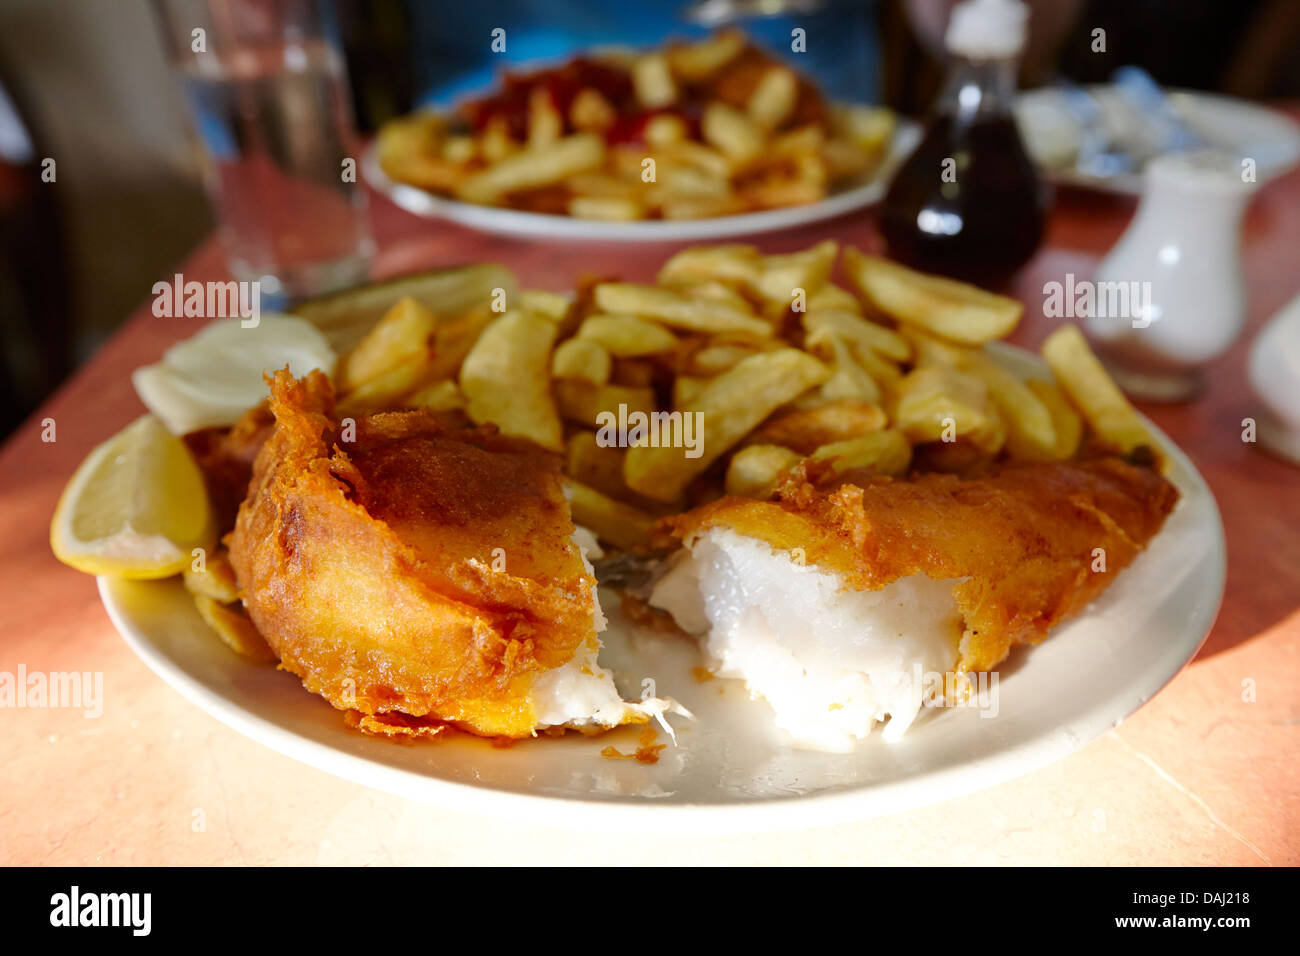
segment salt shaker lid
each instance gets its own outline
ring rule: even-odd
[[[965,0],[953,9],[945,37],[945,44],[951,53],[974,59],[991,59],[1004,58],[1018,55],[1025,45],[1028,8],[1021,0]]]

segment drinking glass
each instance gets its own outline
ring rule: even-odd
[[[205,152],[205,183],[235,279],[259,282],[263,300],[292,300],[320,294],[364,280],[373,248],[368,225],[366,196],[356,174],[359,159],[345,69],[329,0],[157,0],[170,52]]]

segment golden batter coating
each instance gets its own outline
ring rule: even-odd
[[[683,542],[710,528],[725,528],[763,540],[776,549],[800,552],[806,562],[838,572],[852,589],[877,590],[902,577],[920,573],[935,579],[960,579],[953,594],[965,622],[958,668],[964,672],[989,670],[1006,658],[1013,645],[1041,643],[1051,628],[1098,596],[1159,530],[1178,499],[1177,489],[1153,469],[1133,466],[1113,456],[1075,462],[1008,464],[982,477],[964,480],[953,475],[921,474],[902,481],[849,472],[836,476],[807,462],[795,468],[782,485],[776,502],[727,497],[660,522],[660,530]],[[1093,570],[1098,549],[1104,549],[1105,572]]]
[[[595,641],[593,578],[584,565],[562,490],[557,459],[486,430],[450,431],[428,412],[393,412],[355,419],[355,432],[335,418],[332,386],[318,371],[297,382],[284,370],[274,376],[270,406],[277,425],[256,459],[249,490],[229,539],[230,555],[250,616],[286,668],[339,709],[355,712],[358,726],[422,729],[441,721],[486,736],[527,737],[537,722],[527,693],[537,673],[566,663],[584,641]]]

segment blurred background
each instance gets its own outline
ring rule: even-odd
[[[199,155],[183,100],[167,61],[157,7],[151,0],[0,0],[0,435],[7,434],[80,362],[90,355],[214,225],[202,189]],[[808,53],[798,61],[832,97],[884,104],[910,115],[923,115],[943,78],[942,37],[952,0],[646,0],[629,4],[598,0],[482,0],[469,4],[409,0],[336,0],[337,29],[344,49],[359,129],[364,133],[417,105],[445,104],[489,84],[500,66],[570,53],[593,44],[653,44],[670,37],[703,36],[718,24],[738,22],[775,52],[788,51],[791,22],[806,28]],[[1217,91],[1264,101],[1300,97],[1300,2],[1292,0],[1031,0],[1031,34],[1020,81],[1025,88],[1065,77],[1081,82],[1104,81],[1122,64],[1141,65],[1165,86]],[[510,29],[506,55],[492,57],[481,38],[500,25]],[[1089,39],[1097,27],[1106,30],[1106,52],[1093,52]]]

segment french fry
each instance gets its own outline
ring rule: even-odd
[[[1080,446],[1083,430],[1083,420],[1056,385],[1042,380],[1031,379],[1024,384],[1047,409],[1051,417],[1055,439],[1053,447],[1045,450],[1041,446],[1025,441],[1022,435],[1013,429],[1007,438],[1007,449],[1013,459],[1036,461],[1064,461],[1073,458]]]
[[[776,483],[782,474],[802,460],[802,456],[789,448],[774,444],[757,444],[748,446],[735,453],[729,461],[725,481],[725,490],[728,495],[758,499],[767,499],[772,496]]]
[[[426,346],[422,353],[414,355],[368,379],[339,398],[337,408],[340,414],[351,416],[402,407],[406,407],[406,397],[432,376],[433,351]]]
[[[569,339],[557,346],[552,354],[551,373],[554,378],[584,382],[593,385],[602,385],[609,381],[612,368],[612,360],[609,352],[598,342],[582,339]]]
[[[600,444],[595,432],[580,430],[571,435],[566,441],[566,457],[564,473],[574,480],[614,499],[625,498],[628,493],[622,477],[624,450],[618,447]]]
[[[634,550],[642,547],[649,541],[651,528],[656,520],[653,516],[631,505],[613,498],[570,478],[564,478],[564,485],[569,501],[574,523],[592,531],[601,539],[621,549]]]
[[[803,317],[803,325],[809,341],[814,344],[823,335],[832,334],[849,344],[855,352],[874,351],[884,357],[896,362],[905,362],[911,358],[912,348],[902,335],[850,311],[822,310],[808,310]]]
[[[1101,440],[1126,455],[1144,446],[1159,457],[1158,445],[1135,410],[1105,370],[1076,326],[1066,324],[1050,335],[1041,347],[1041,352],[1061,387]]]
[[[197,609],[204,620],[230,649],[241,656],[255,661],[269,663],[277,659],[275,654],[253,624],[240,605],[228,605],[217,601],[205,594],[194,594]]]
[[[619,385],[638,387],[653,387],[660,376],[660,366],[654,358],[614,358],[611,376],[611,381]]]
[[[751,120],[760,128],[766,130],[774,130],[789,117],[795,106],[799,91],[799,83],[795,73],[786,67],[774,66],[766,70],[759,79],[746,104],[746,110]]]
[[[883,150],[893,135],[897,120],[893,111],[882,107],[870,107],[853,104],[836,104],[831,111],[832,126],[836,133],[852,143],[860,152],[868,154]]]
[[[346,355],[367,335],[378,320],[404,296],[410,296],[438,316],[437,347],[440,362],[448,340],[462,334],[470,323],[466,317],[480,309],[487,311],[498,288],[509,298],[518,289],[515,277],[501,266],[488,263],[471,266],[436,270],[392,279],[316,298],[295,306],[291,312],[312,322],[326,337],[337,354]],[[458,366],[463,350],[455,360]]]
[[[678,339],[660,324],[631,315],[599,314],[590,316],[584,320],[577,333],[579,339],[586,339],[602,345],[610,355],[621,357],[632,357],[657,354],[673,350],[678,345]]]
[[[467,135],[454,135],[449,137],[442,143],[442,158],[447,162],[463,167],[472,162],[478,156],[478,145],[474,137]]]
[[[714,280],[684,280],[663,282],[662,285],[690,299],[710,303],[719,303],[740,312],[748,312],[752,308],[748,300],[736,290],[722,281]]]
[[[339,392],[345,394],[372,379],[425,353],[434,335],[438,320],[431,310],[410,296],[404,296],[391,307],[356,346],[340,362],[336,374],[336,384]]]
[[[749,204],[755,208],[780,208],[807,204],[815,202],[823,198],[825,194],[824,176],[814,173],[807,175],[799,174],[792,177],[783,176],[774,178],[767,178],[747,185],[742,188],[741,193]]]
[[[554,322],[523,310],[510,310],[484,330],[462,364],[459,379],[460,388],[468,400],[466,411],[472,421],[479,424],[489,422],[496,424],[503,434],[529,439],[542,447],[555,451],[563,451],[560,420],[550,389],[549,373],[551,353],[557,330]]]
[[[974,376],[947,366],[929,366],[911,371],[897,386],[894,424],[913,443],[966,441],[990,456],[1000,451],[1006,437],[1006,429],[982,381]]]
[[[824,311],[846,311],[861,315],[863,311],[861,302],[855,295],[839,286],[828,282],[807,297],[805,312]]]
[[[639,411],[648,414],[656,410],[655,394],[653,388],[607,384],[598,386],[571,380],[562,380],[555,383],[556,400],[561,414],[565,419],[593,429],[599,426],[598,419],[602,412],[612,412],[617,414],[620,405],[626,406],[629,412]]]
[[[812,296],[827,283],[838,249],[838,244],[833,240],[825,240],[805,250],[795,253],[763,256],[761,260],[759,277],[755,285],[755,291],[767,302],[785,308],[792,304],[796,289],[802,289],[805,296]]]
[[[718,342],[711,344],[705,344],[691,354],[687,367],[690,373],[703,377],[712,378],[733,367],[740,361],[766,349],[759,348],[754,345],[731,342]]]
[[[779,349],[749,357],[712,381],[681,410],[684,416],[698,413],[702,431],[698,457],[686,457],[690,449],[678,447],[641,445],[630,448],[625,459],[624,479],[630,489],[659,501],[676,501],[692,480],[704,471],[773,411],[825,379],[828,373],[826,368],[810,356],[796,349]]]
[[[661,52],[651,52],[638,57],[633,63],[631,69],[631,77],[634,93],[641,106],[646,109],[656,109],[672,105],[678,98],[677,86],[672,74],[667,56]]]
[[[519,292],[517,301],[522,308],[549,319],[560,322],[565,320],[572,305],[571,296],[546,290],[528,289]]]
[[[499,203],[508,194],[559,183],[570,176],[599,165],[604,157],[604,141],[596,134],[578,133],[543,147],[533,148],[508,156],[467,179],[456,190],[456,195],[464,201],[490,205]]]
[[[985,385],[993,402],[1008,428],[1008,445],[1030,451],[1032,457],[1039,458],[1050,457],[1058,446],[1052,414],[1049,409],[1027,385],[982,350],[969,350],[962,368],[979,378]]]
[[[918,367],[928,365],[947,365],[960,368],[965,364],[967,355],[974,349],[970,346],[958,345],[930,334],[917,327],[903,324],[899,331],[913,349],[913,364]]]
[[[854,399],[838,399],[811,408],[788,412],[766,422],[748,436],[747,440],[758,444],[777,445],[808,455],[821,446],[854,438],[884,428],[888,418],[881,407],[873,402]]]
[[[726,183],[732,171],[732,161],[723,153],[705,144],[693,141],[686,141],[662,146],[656,151],[659,166],[669,171],[679,168],[692,168],[706,175],[712,180]],[[641,172],[641,164],[644,158],[643,150],[634,150],[626,154],[634,164],[633,170],[639,179]]]
[[[594,297],[597,307],[607,313],[637,315],[655,319],[668,326],[700,332],[747,332],[757,335],[771,335],[771,324],[737,309],[718,304],[695,301],[665,288],[627,283],[602,283],[595,288]]]
[[[617,113],[606,98],[598,90],[588,87],[579,91],[571,102],[569,114],[570,122],[577,130],[603,132],[617,121]]]
[[[662,266],[658,275],[658,283],[671,284],[675,282],[712,281],[750,285],[756,284],[762,271],[762,260],[755,246],[738,245],[690,246],[675,254]]]
[[[1017,300],[987,292],[972,285],[941,277],[924,274],[886,260],[864,255],[852,247],[846,247],[844,259],[845,272],[863,296],[875,306],[897,320],[912,324],[950,341],[970,345],[978,345],[1005,336],[1016,327],[1024,308]]]
[[[219,547],[207,554],[203,571],[194,571],[190,565],[183,568],[183,581],[185,588],[195,595],[204,595],[218,603],[231,604],[240,600],[239,586],[225,548]]]
[[[499,116],[491,119],[486,126],[480,138],[480,151],[488,164],[497,164],[520,151],[521,145],[512,138],[508,124],[504,117]]]
[[[667,54],[671,68],[676,75],[692,82],[700,82],[713,76],[745,49],[746,43],[745,35],[740,30],[728,30],[701,41],[671,47]]]
[[[705,141],[719,150],[732,162],[738,164],[747,162],[760,154],[764,145],[764,137],[762,131],[747,115],[720,101],[711,101],[705,108],[701,121],[701,131]]]
[[[817,449],[810,457],[815,461],[830,461],[836,474],[856,469],[870,469],[881,475],[900,476],[906,474],[911,462],[912,450],[907,438],[898,429],[883,429],[850,439],[827,444]]]
[[[562,137],[564,130],[564,118],[556,106],[550,90],[539,86],[530,93],[529,102],[528,149],[536,150],[550,146]]]
[[[653,148],[660,148],[684,142],[688,139],[689,130],[684,120],[679,116],[669,113],[652,116],[646,123],[644,135],[647,144]]]
[[[456,376],[464,360],[484,330],[500,316],[486,302],[452,319],[440,321],[435,334],[432,363],[425,380],[433,381]]]
[[[882,391],[879,383],[854,356],[842,338],[830,331],[822,331],[815,337],[806,339],[806,345],[813,347],[830,362],[832,374],[821,387],[818,393],[821,401],[848,399],[876,402],[881,401]]]
[[[895,364],[883,358],[873,350],[860,350],[852,355],[859,366],[885,391],[889,391],[895,388],[903,376],[902,370]]]
[[[677,375],[673,382],[673,394],[672,398],[674,408],[679,409],[686,407],[708,384],[711,379],[703,376]]]
[[[449,379],[445,379],[422,387],[410,396],[407,401],[411,408],[424,408],[434,412],[447,412],[463,410],[468,402],[456,382]]]

